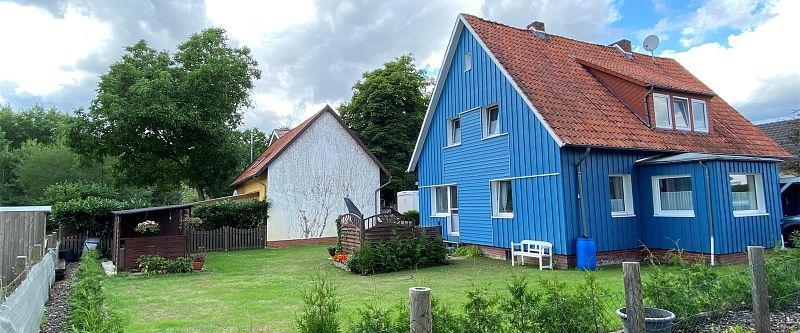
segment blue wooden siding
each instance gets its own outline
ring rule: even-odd
[[[705,177],[703,169],[697,162],[662,165],[639,166],[638,188],[638,195],[640,199],[641,225],[641,233],[643,244],[650,248],[657,249],[673,249],[678,248],[692,252],[710,253],[710,234],[708,222],[709,214],[706,203],[706,194]],[[671,176],[673,175],[690,175],[692,186],[692,201],[695,217],[655,217],[654,213],[652,176]]]
[[[779,178],[777,163],[713,161],[707,164],[711,170],[712,188],[712,205],[714,212],[715,246],[717,254],[734,253],[745,251],[747,245],[756,245],[771,247],[780,241],[780,219],[782,215],[782,208],[780,203]],[[734,217],[733,212],[729,177],[731,173],[753,173],[760,174],[763,181],[764,200],[767,215]]]
[[[456,184],[459,193],[460,241],[470,243],[503,247],[509,247],[509,241],[534,238],[553,241],[558,252],[565,246],[563,231],[563,184],[560,175],[560,158],[559,147],[522,98],[466,28],[459,37],[452,63],[444,84],[428,133],[423,144],[418,171],[421,223],[425,225],[442,225],[445,238],[452,240],[447,234],[447,218],[431,217],[431,185]],[[514,198],[514,219],[491,219],[490,179],[515,178],[512,183]],[[501,131],[503,135],[482,140],[481,119],[481,108],[495,103],[499,106]],[[447,120],[461,114],[462,142],[459,146],[446,148]],[[464,72],[463,55],[468,52],[472,53],[473,65],[472,70]],[[555,176],[516,178],[551,173]]]
[[[650,195],[643,196],[636,190],[639,182],[637,168],[634,164],[636,160],[654,155],[646,152],[600,149],[591,150],[582,166],[583,187],[585,196],[586,219],[587,223],[588,235],[596,240],[599,252],[636,248],[642,245],[640,225],[641,214],[639,206],[643,200],[649,200]],[[574,254],[574,240],[583,234],[580,218],[580,207],[578,199],[578,186],[576,170],[576,163],[585,152],[585,148],[562,148],[562,171],[564,179],[564,202],[566,214],[565,233],[570,244],[567,254]],[[609,180],[610,174],[630,174],[633,191],[634,217],[612,217]]]

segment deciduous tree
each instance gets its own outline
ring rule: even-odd
[[[339,111],[343,119],[359,136],[376,157],[382,162],[394,179],[381,194],[384,200],[390,202],[395,201],[397,191],[415,188],[416,175],[405,172],[413,151],[429,99],[425,91],[430,82],[414,64],[413,55],[404,55],[394,60],[386,63],[380,68],[363,74],[363,79],[355,83],[351,100],[341,105]]]
[[[239,133],[235,130],[241,123],[240,107],[250,106],[249,94],[253,87],[253,81],[260,78],[260,70],[247,47],[236,48],[229,46],[224,30],[212,28],[193,35],[171,55],[167,52],[154,50],[143,40],[128,47],[121,60],[111,65],[108,72],[100,77],[95,98],[88,109],[75,111],[79,120],[69,129],[70,144],[81,153],[95,158],[116,157],[114,168],[119,179],[136,186],[156,186],[167,189],[177,189],[182,182],[191,185],[200,197],[225,195],[229,191],[228,184],[239,170]]]

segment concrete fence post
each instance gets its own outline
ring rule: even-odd
[[[623,262],[624,286],[625,291],[626,311],[628,328],[627,332],[632,333],[645,333],[645,316],[643,302],[643,298],[640,274],[640,267],[638,262]]]
[[[767,274],[765,266],[764,253],[764,248],[760,246],[748,246],[748,258],[751,274],[753,311],[754,327],[756,333],[766,333],[770,332],[770,322],[769,307],[767,285]]]
[[[425,287],[413,287],[409,289],[409,307],[410,333],[432,333],[432,319],[431,298],[430,289]]]
[[[37,262],[42,259],[43,253],[43,248],[42,244],[35,244],[32,249],[31,258],[32,262]]]

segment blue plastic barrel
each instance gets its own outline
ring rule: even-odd
[[[595,240],[591,238],[579,237],[576,242],[577,269],[582,270],[590,270],[592,271],[596,269],[596,244]]]

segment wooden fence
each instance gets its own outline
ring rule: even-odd
[[[352,253],[359,248],[364,243],[375,244],[389,240],[394,237],[409,238],[420,237],[423,233],[429,237],[441,237],[441,226],[429,227],[416,226],[414,221],[405,220],[399,214],[391,213],[382,213],[363,219],[354,214],[346,214],[341,217],[341,226],[338,232],[342,245],[342,250],[348,253]]]
[[[82,233],[80,234],[76,234],[69,236],[62,236],[60,250],[72,250],[76,256],[76,257],[80,257],[83,251],[84,243],[87,237],[87,233]],[[112,241],[111,237],[102,237],[101,239],[100,250],[105,253],[110,250],[112,245]]]
[[[266,248],[266,226],[262,225],[255,228],[247,229],[240,229],[224,226],[218,229],[208,231],[192,230],[187,230],[189,241],[189,249],[190,253],[236,250],[260,248]]]
[[[22,256],[29,258],[37,257],[41,258],[46,247],[46,225],[47,211],[39,209],[29,210],[25,210],[23,206],[18,209],[13,211],[0,211],[0,277],[4,277],[13,279],[14,265],[18,262],[17,257]],[[39,244],[38,251],[38,256],[33,253],[35,245]]]

